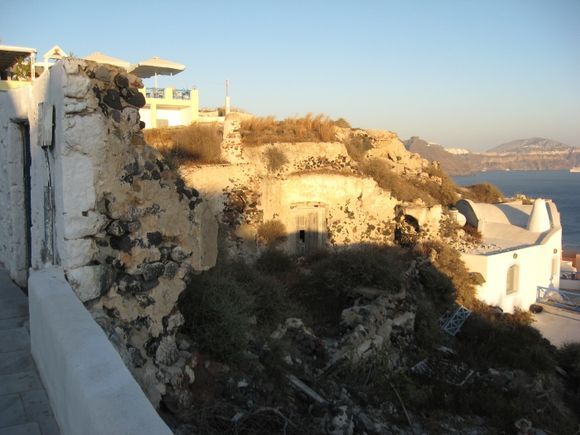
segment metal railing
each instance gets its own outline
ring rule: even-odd
[[[181,89],[159,88],[146,88],[145,93],[146,98],[155,99],[161,99],[170,98],[176,100],[184,100],[186,101],[191,100],[191,89]],[[166,95],[168,94],[167,90],[172,91],[171,95]]]
[[[580,293],[562,290],[554,288],[550,288],[538,286],[537,289],[537,302],[571,310],[580,312]]]
[[[187,89],[173,89],[173,99],[186,100],[190,100],[191,98],[191,90]]]
[[[165,89],[163,88],[146,88],[146,90],[145,94],[146,98],[163,99],[165,98]]]

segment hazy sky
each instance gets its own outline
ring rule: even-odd
[[[452,147],[482,150],[518,138],[541,136],[580,146],[580,0],[509,0],[287,1],[157,1],[100,0],[95,2],[53,0],[2,1],[0,20],[0,43],[36,47],[40,55],[56,44],[80,57],[98,51],[133,62],[156,56],[186,64],[186,71],[174,77],[159,79],[159,85],[194,86],[199,88],[201,107],[214,107],[223,104],[223,79],[229,79],[233,105],[259,115],[283,117],[312,112],[347,118],[355,127],[392,129],[404,139],[415,135]]]

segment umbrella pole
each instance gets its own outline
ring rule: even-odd
[[[154,86],[156,90],[157,88],[157,74],[155,71],[154,80]]]

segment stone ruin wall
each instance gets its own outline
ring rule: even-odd
[[[191,274],[212,267],[217,255],[217,223],[207,211],[207,207],[196,188],[186,186],[183,180],[164,163],[159,153],[144,143],[138,111],[146,102],[137,88],[142,87],[141,80],[117,68],[77,59],[66,59],[57,63],[30,88],[10,97],[23,102],[23,109],[13,108],[30,122],[32,161],[32,268],[61,267],[75,292],[104,330],[152,402],[157,405],[167,386],[187,379],[185,365],[192,355],[177,346],[175,335],[183,320],[176,303]],[[6,153],[6,144],[2,143],[2,152]]]
[[[292,253],[293,234],[296,230],[295,216],[291,210],[298,204],[316,203],[325,209],[327,240],[333,248],[362,243],[394,243],[395,228],[406,214],[413,216],[417,221],[425,238],[437,238],[443,209],[439,206],[428,208],[412,204],[401,205],[390,193],[378,187],[375,181],[362,175],[342,142],[322,143],[280,143],[249,147],[242,147],[239,131],[241,121],[238,114],[225,119],[223,155],[229,159],[229,164],[215,165],[193,165],[181,167],[180,174],[188,185],[195,185],[210,204],[211,213],[220,223],[220,238],[223,242],[223,249],[229,256],[249,260],[255,259],[265,248],[259,244],[257,233],[259,225],[269,220],[281,220],[290,235],[284,248]],[[390,163],[393,171],[400,173],[420,173],[428,163],[417,155],[408,152],[395,134],[387,131],[356,132],[368,136],[373,146],[366,158],[380,158]],[[273,150],[283,154],[285,163],[275,170],[269,167],[268,154]]]

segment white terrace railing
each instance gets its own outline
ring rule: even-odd
[[[537,302],[571,310],[580,312],[580,293],[558,289],[538,286],[537,289]]]

